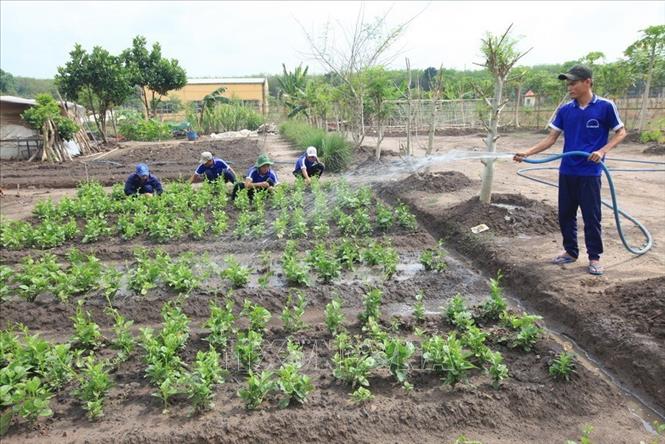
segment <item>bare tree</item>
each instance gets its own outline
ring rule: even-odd
[[[431,99],[431,110],[428,135],[428,143],[425,154],[430,155],[433,149],[433,143],[435,132],[438,107],[441,106],[440,102],[443,92],[443,65],[441,65],[434,80],[430,93]]]
[[[361,5],[353,29],[348,30],[338,23],[337,28],[341,29],[345,42],[336,42],[329,22],[318,39],[301,26],[311,48],[311,56],[338,79],[344,87],[350,109],[351,122],[351,136],[355,146],[360,146],[365,136],[364,114],[365,115],[363,100],[365,92],[365,86],[360,75],[367,69],[374,66],[388,64],[395,58],[397,54],[391,54],[390,49],[417,15],[389,30],[386,21],[389,11],[371,21],[365,19],[364,5]]]
[[[494,79],[494,96],[489,98],[482,94],[484,100],[490,108],[489,122],[483,122],[488,132],[485,142],[488,152],[496,153],[496,142],[499,138],[498,131],[500,113],[508,101],[503,99],[504,88],[511,70],[518,60],[528,53],[531,49],[520,53],[515,48],[517,41],[509,35],[512,23],[501,36],[495,36],[489,33],[482,41],[481,50],[485,58],[485,62],[479,65],[489,70]],[[483,172],[480,199],[482,203],[490,203],[494,169],[494,158],[489,158],[483,161],[485,167]]]

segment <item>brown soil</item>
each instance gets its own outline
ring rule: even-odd
[[[3,161],[0,171],[0,187],[10,192],[20,186],[21,190],[32,187],[39,188],[70,188],[85,180],[95,180],[104,185],[111,185],[124,182],[128,175],[133,172],[136,164],[142,162],[148,164],[152,172],[161,180],[188,179],[198,165],[199,156],[202,151],[208,151],[230,162],[236,173],[243,174],[254,162],[259,153],[257,138],[243,138],[224,141],[203,139],[192,142],[171,141],[158,143],[140,142],[123,143],[118,150],[108,152],[102,157],[94,156],[60,164],[50,164],[38,162],[12,161]]]
[[[306,361],[303,371],[312,377],[315,388],[307,405],[278,409],[276,399],[270,399],[256,412],[246,412],[236,391],[244,385],[245,374],[234,365],[232,353],[224,358],[230,374],[217,390],[213,410],[190,417],[190,402],[178,396],[165,414],[146,377],[140,349],[111,375],[114,383],[100,420],[91,423],[72,395],[74,384],[65,388],[51,401],[54,417],[41,419],[34,427],[21,422],[2,441],[7,442],[271,442],[452,442],[459,436],[490,443],[558,442],[579,438],[586,423],[593,426],[593,442],[617,443],[653,440],[629,408],[633,402],[580,356],[576,374],[569,383],[553,381],[546,369],[553,356],[572,345],[547,333],[528,354],[508,347],[501,338],[505,331],[494,323],[482,325],[490,333],[491,348],[501,351],[512,374],[500,390],[492,389],[487,375],[476,369],[467,382],[450,389],[429,371],[414,368],[409,376],[415,390],[406,393],[384,370],[373,373],[370,382],[375,399],[362,407],[349,402],[350,388],[331,377],[329,338],[323,320],[323,309],[336,292],[343,298],[348,328],[354,333],[361,333],[356,317],[371,274],[360,268],[329,285],[317,283],[305,290],[309,303],[305,316],[309,327],[294,336],[304,347]],[[447,333],[452,327],[441,320],[440,309],[457,291],[476,304],[488,295],[487,279],[479,271],[494,275],[499,267],[506,277],[507,292],[545,316],[545,324],[563,331],[601,360],[612,371],[663,407],[662,378],[662,318],[656,314],[662,307],[662,280],[600,286],[587,278],[572,290],[557,280],[544,280],[541,264],[533,264],[533,250],[549,242],[557,214],[546,202],[505,191],[493,200],[508,207],[486,206],[471,198],[474,176],[453,171],[429,175],[448,201],[443,205],[432,201],[431,189],[407,185],[418,181],[403,180],[399,186],[377,189],[380,196],[390,203],[400,199],[410,204],[423,227],[410,234],[396,228],[389,233],[405,267],[390,281],[377,284],[384,292],[383,324],[388,327],[393,316],[400,320],[399,335],[417,343],[411,310],[416,292],[422,289],[426,296],[426,331]],[[259,152],[255,141],[215,141],[215,147],[204,142],[167,145],[142,145],[131,148],[132,160],[123,160],[122,180],[136,161],[147,161],[161,178],[176,178],[179,171],[189,174],[204,147],[244,168]],[[251,244],[228,235],[215,240],[195,241],[184,239],[158,246],[143,238],[129,242],[113,239],[78,247],[99,257],[108,267],[131,263],[135,246],[161,247],[173,256],[189,250],[202,257],[208,254],[213,262],[227,254],[246,255],[249,244],[273,254],[277,262],[286,241],[268,238]],[[63,305],[47,294],[30,304],[15,297],[1,305],[0,329],[19,321],[50,339],[66,340],[72,333],[73,304]],[[279,315],[288,291],[282,282],[264,290],[256,286],[257,271],[253,270],[250,287],[232,292],[237,308],[246,297],[265,306],[272,313],[261,368],[277,368],[286,336]],[[183,359],[191,363],[197,350],[207,349],[205,322],[209,314],[208,302],[228,293],[228,284],[214,275],[184,301],[183,309],[190,319],[192,332]],[[135,321],[134,329],[159,326],[161,305],[177,295],[161,286],[143,298],[124,292],[113,301],[120,312]],[[441,237],[451,248],[445,273],[424,272],[417,263],[420,250],[434,246]],[[34,180],[65,185],[73,174],[63,167],[36,169],[18,169],[14,182]],[[100,294],[86,295],[86,308],[109,338],[111,321],[103,312],[105,300]],[[0,261],[15,266],[26,254],[39,255],[38,251],[0,252]],[[3,217],[26,217],[25,208],[10,207],[3,198]],[[469,227],[484,222],[492,228],[479,236],[469,234]],[[111,184],[111,174],[96,168],[94,177]],[[72,244],[51,251],[62,258]],[[268,144],[269,154],[286,159],[285,151],[273,152]],[[313,240],[300,242],[301,248],[311,248]],[[21,206],[34,206],[34,200],[26,200]],[[340,238],[333,229],[330,243]],[[231,228],[234,223],[234,212],[229,210]]]
[[[658,155],[665,155],[665,145],[661,144],[654,144],[644,149],[643,153],[645,154]]]
[[[463,174],[455,171],[440,172],[421,174],[413,174],[402,180],[384,185],[384,187],[394,188],[398,188],[403,192],[413,191],[417,190],[429,193],[454,192],[475,184],[476,183]]]

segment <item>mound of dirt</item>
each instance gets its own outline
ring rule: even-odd
[[[605,295],[610,311],[629,321],[637,332],[650,334],[658,338],[665,338],[665,276],[651,279],[614,286],[605,291]]]
[[[547,204],[529,199],[517,194],[495,194],[492,198],[492,203],[488,205],[480,202],[476,196],[447,210],[444,217],[453,222],[468,228],[483,224],[487,225],[493,234],[501,236],[534,235],[542,235],[557,232],[559,228],[557,210]]]
[[[654,144],[643,150],[644,155],[645,154],[660,155],[665,155],[665,145],[661,144]]]
[[[438,172],[422,174],[413,174],[397,183],[393,183],[383,186],[397,187],[400,192],[421,191],[429,193],[454,192],[470,186],[475,182],[461,172],[453,171],[444,171]]]
[[[0,187],[7,189],[21,187],[70,188],[85,180],[95,180],[105,185],[112,185],[116,183],[122,183],[133,170],[136,164],[143,162],[148,164],[152,172],[163,181],[190,177],[196,167],[201,151],[209,151],[229,162],[238,174],[242,174],[253,163],[260,152],[257,139],[243,138],[226,140],[201,140],[194,142],[179,142],[175,141],[150,143],[142,142],[129,142],[121,144],[118,149],[97,160],[93,157],[80,159],[76,157],[73,161],[60,164],[20,161],[3,161],[0,176]]]

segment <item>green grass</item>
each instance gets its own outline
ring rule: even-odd
[[[337,133],[328,133],[324,130],[315,128],[304,122],[293,120],[288,120],[280,125],[280,133],[294,144],[299,149],[304,150],[309,146],[313,146],[317,148],[320,157],[329,172],[339,172],[345,170],[348,166],[351,160],[351,148],[349,144],[341,134]]]

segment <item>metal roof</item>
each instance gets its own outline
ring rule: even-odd
[[[4,102],[20,104],[31,105],[35,105],[36,101],[32,99],[28,99],[20,97],[14,96],[4,95],[6,96],[0,96],[0,102]]]
[[[188,84],[263,84],[268,80],[265,78],[191,78],[187,80]]]

